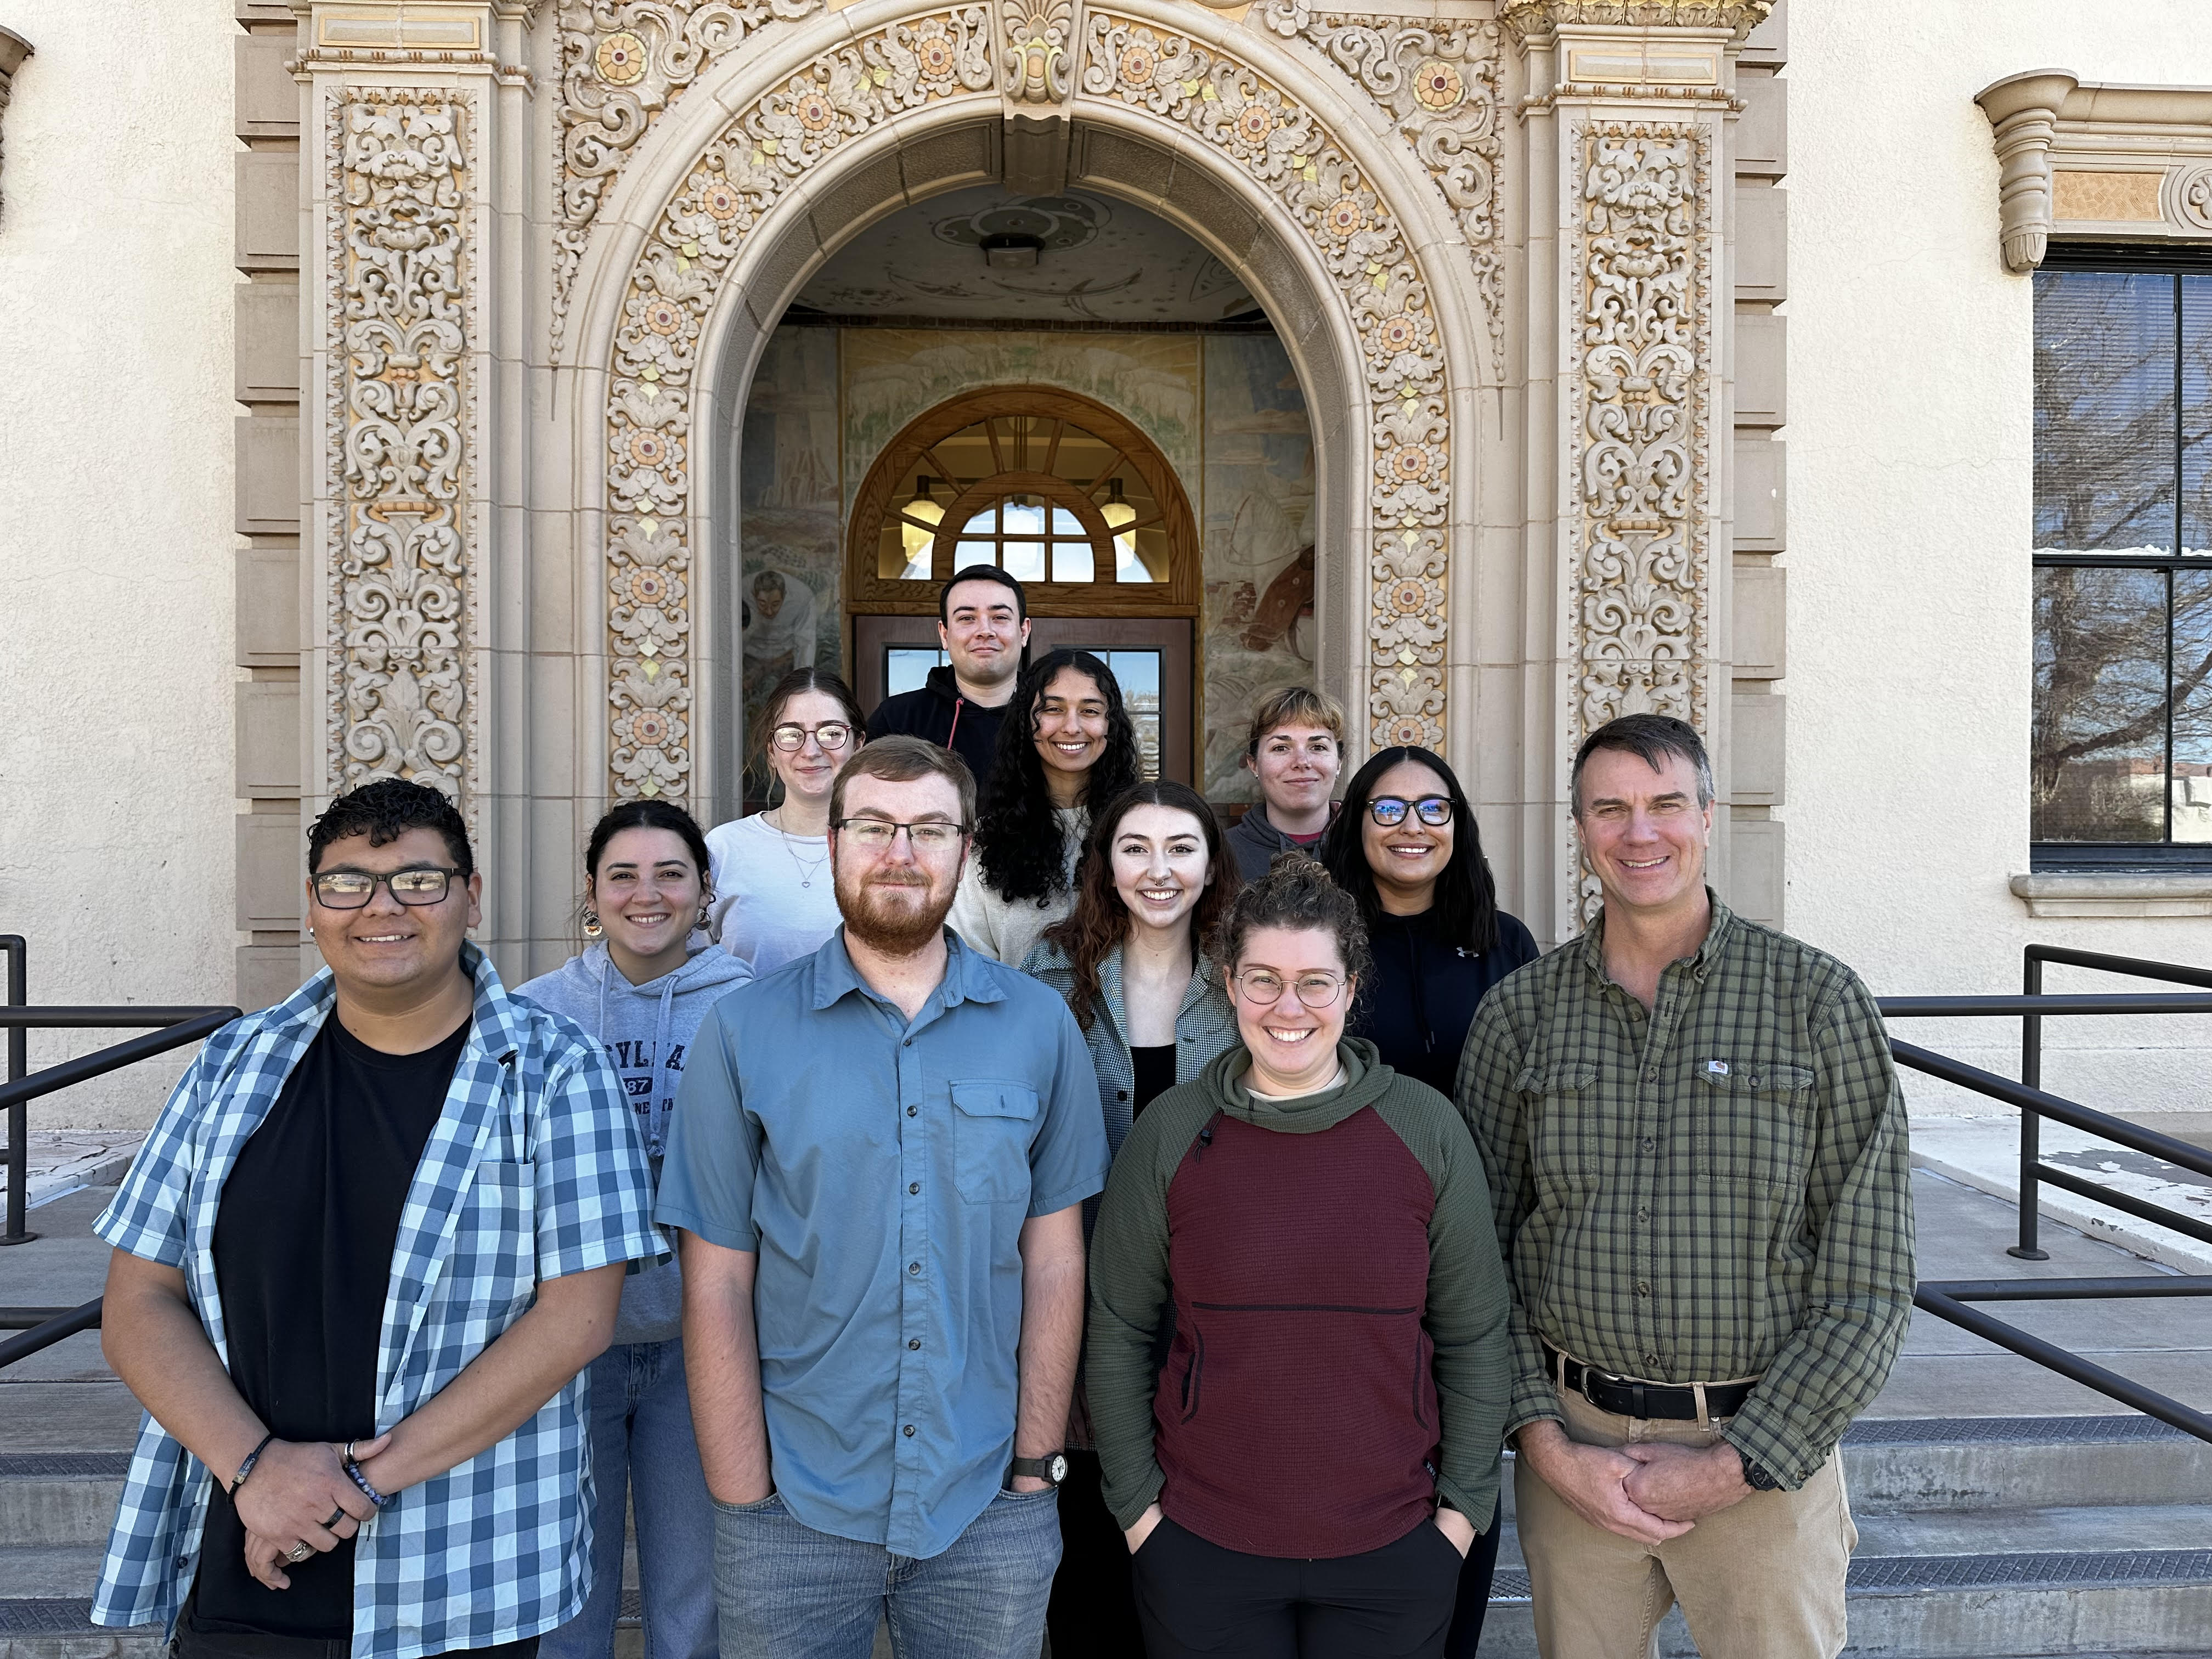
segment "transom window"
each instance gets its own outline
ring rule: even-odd
[[[2212,863],[2212,262],[2185,252],[2054,248],[2035,280],[2035,492],[2034,684],[2031,778],[2033,865],[2040,869]]]
[[[931,444],[891,487],[896,510],[885,515],[878,554],[878,576],[923,584],[943,580],[953,569],[972,563],[994,563],[1024,582],[1158,584],[1170,577],[1167,515],[1127,452],[1069,419],[1048,414],[992,415]]]

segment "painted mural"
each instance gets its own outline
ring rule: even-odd
[[[740,468],[742,678],[747,732],[752,731],[767,690],[793,666],[841,665],[842,512],[838,492],[837,333],[831,330],[783,328],[771,337],[757,372],[742,428]],[[747,793],[757,799],[768,781],[765,775],[749,777]]]
[[[877,454],[907,422],[946,398],[981,386],[1046,384],[1084,393],[1121,411],[1156,441],[1182,478],[1202,529],[1204,601],[1200,633],[1206,739],[1201,769],[1205,793],[1222,803],[1257,798],[1240,761],[1246,715],[1258,696],[1314,676],[1313,454],[1304,397],[1282,343],[1273,334],[902,328],[854,329],[785,325],[765,349],[745,412],[741,465],[744,700],[749,730],[766,689],[793,665],[842,666],[841,582],[844,517]],[[754,777],[748,792],[758,799],[766,779]]]
[[[1286,685],[1314,682],[1313,449],[1304,395],[1279,337],[1271,334],[1207,334],[1204,338],[1205,455],[1201,524],[1205,600],[1200,645],[1204,664],[1206,750],[1202,768],[1206,796],[1219,803],[1257,799],[1255,781],[1241,764],[1249,712],[1259,697]]]

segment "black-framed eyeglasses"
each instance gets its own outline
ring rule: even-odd
[[[1303,974],[1287,981],[1282,975],[1267,969],[1252,969],[1231,976],[1246,1001],[1256,1006],[1272,1006],[1279,1002],[1287,985],[1305,1008],[1316,1012],[1334,1005],[1347,981],[1336,976],[1322,973]]]
[[[1413,799],[1390,796],[1373,797],[1368,803],[1368,811],[1375,824],[1389,829],[1402,824],[1410,809],[1423,825],[1439,828],[1452,822],[1453,806],[1449,796],[1432,794]]]
[[[771,740],[775,749],[787,753],[797,753],[804,748],[810,734],[825,752],[842,751],[851,742],[854,729],[845,722],[831,721],[811,728],[794,723],[779,725],[771,732]]]
[[[888,850],[901,830],[908,834],[910,845],[916,853],[939,853],[956,847],[970,826],[938,820],[907,823],[872,817],[848,817],[836,821],[832,827],[842,836],[869,851]]]
[[[340,870],[319,872],[309,878],[319,903],[327,909],[348,910],[367,907],[380,883],[386,886],[396,903],[414,908],[434,906],[447,898],[453,878],[463,873],[457,869],[422,866],[382,873]]]

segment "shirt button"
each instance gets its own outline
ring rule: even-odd
[[[910,1339],[907,1346],[911,1350],[918,1351],[922,1346],[918,1339]]]
[[[1640,1223],[1648,1223],[1650,1218],[1650,1210],[1647,1207],[1639,1207],[1636,1213],[1636,1219]]]
[[[1640,1297],[1649,1297],[1651,1292],[1651,1285],[1647,1282],[1639,1282],[1636,1287],[1637,1294]]]
[[[908,1048],[913,1046],[914,1039],[910,1036],[904,1039],[903,1046]]]
[[[1655,1068],[1645,1070],[1644,1076],[1644,1080],[1648,1082],[1656,1082],[1659,1072]]]
[[[911,1424],[903,1426],[902,1432],[905,1437],[911,1437],[915,1435],[915,1426]]]
[[[1639,1142],[1640,1150],[1647,1153],[1656,1151],[1656,1138],[1647,1136],[1643,1138]]]
[[[918,1194],[920,1191],[920,1185],[918,1182],[909,1183],[908,1191],[910,1194]]]
[[[917,1261],[909,1263],[909,1273],[918,1275],[921,1271],[921,1264]]]
[[[1126,1090],[1117,1091],[1116,1098],[1120,1101],[1127,1101],[1129,1097],[1129,1091]]]
[[[1659,1356],[1655,1353],[1647,1353],[1643,1356],[1643,1362],[1646,1366],[1656,1370],[1662,1363]]]
[[[918,1115],[918,1107],[910,1104],[907,1109],[907,1115],[913,1117]]]

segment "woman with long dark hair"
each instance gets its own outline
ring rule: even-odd
[[[580,1613],[539,1644],[544,1659],[611,1659],[622,1592],[626,1515],[635,1507],[647,1659],[714,1659],[718,1645],[711,1558],[714,1514],[693,1431],[683,1361],[680,1273],[672,1261],[625,1279],[611,1345],[591,1366],[590,1426],[595,1494],[592,1587]],[[713,898],[707,841],[689,812],[667,800],[631,800],[615,806],[594,827],[584,853],[584,951],[558,969],[520,987],[518,994],[574,1020],[600,1043],[623,1079],[656,1183],[685,1050],[710,1006],[754,975],[746,961],[711,947],[690,948]]]
[[[1090,824],[1091,806],[1111,801],[1139,780],[1140,759],[1135,733],[1115,678],[1103,662],[1089,652],[1060,648],[1036,661],[1024,672],[1002,720],[991,779],[981,793],[988,802],[975,829],[975,847],[948,921],[968,945],[1011,966],[1018,966],[1047,928],[1071,913],[1075,902],[1074,872]]]
[[[718,825],[708,835],[714,897],[709,907],[712,934],[730,953],[747,960],[761,975],[817,950],[841,924],[829,866],[828,823],[830,791],[837,772],[865,740],[865,724],[857,701],[843,679],[829,671],[804,666],[787,672],[767,694],[756,732],[756,748],[764,756],[780,791],[775,804],[768,810]]]
[[[1369,988],[1350,1022],[1352,1032],[1375,1043],[1384,1063],[1451,1097],[1461,1053],[1476,1008],[1491,987],[1540,954],[1525,925],[1498,908],[1493,878],[1480,845],[1474,814],[1450,766],[1425,747],[1403,746],[1379,750],[1355,773],[1322,848],[1334,880],[1358,902],[1374,959]],[[1472,1659],[1479,1640],[1495,1566],[1498,1528],[1494,1521],[1475,1541],[1462,1570],[1446,1659]]]
[[[1109,1150],[1118,1150],[1135,1119],[1164,1091],[1196,1078],[1215,1054],[1237,1042],[1236,1017],[1220,975],[1206,954],[1242,884],[1215,815],[1196,792],[1174,781],[1139,783],[1115,798],[1097,817],[1078,875],[1073,914],[1050,927],[1021,966],[1062,994],[1082,1030],[1094,1060]],[[1054,1659],[1122,1659],[1142,1650],[1126,1546],[1103,1497],[1101,1470],[1080,1389],[1067,1434],[1068,1472],[1059,1498],[1064,1549],[1047,1617]],[[1086,1206],[1086,1222],[1096,1219],[1096,1200]]]

